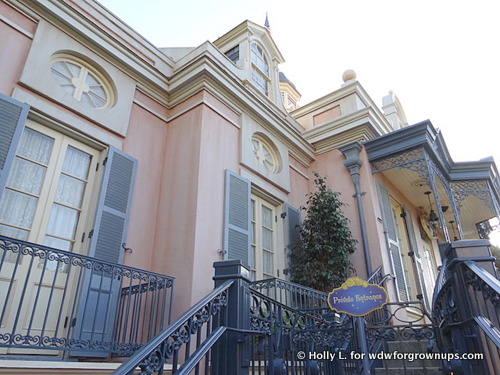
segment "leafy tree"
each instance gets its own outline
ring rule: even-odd
[[[307,207],[301,207],[306,213],[306,217],[299,226],[300,240],[290,246],[290,268],[292,281],[312,288],[327,292],[331,291],[334,287],[338,287],[355,271],[349,259],[349,255],[355,251],[357,241],[352,237],[352,233],[348,227],[349,220],[345,218],[341,208],[344,204],[339,199],[340,192],[334,192],[326,186],[325,178],[320,176],[317,172],[313,172],[315,179],[316,191],[308,194]]]

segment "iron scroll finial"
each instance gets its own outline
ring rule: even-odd
[[[121,245],[124,251],[127,252],[131,253],[133,252],[132,248],[130,248],[126,247],[126,243],[125,242],[121,244],[123,245]]]

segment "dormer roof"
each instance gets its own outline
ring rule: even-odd
[[[246,20],[213,42],[214,45],[221,50],[225,49],[232,46],[234,42],[239,41],[244,38],[248,38],[255,36],[259,39],[266,49],[271,55],[272,59],[278,64],[284,63],[285,61],[282,55],[273,39],[269,30],[265,27],[250,21]]]

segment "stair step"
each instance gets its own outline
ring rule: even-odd
[[[390,375],[396,374],[413,375],[427,375],[442,374],[439,370],[440,364],[440,359],[421,359],[417,358],[411,361],[409,361],[411,355],[420,355],[423,353],[428,353],[427,349],[429,342],[428,340],[408,340],[404,341],[390,341],[386,342],[386,347],[385,354],[397,356],[395,358],[379,360],[375,374]],[[431,353],[436,353],[435,347]]]
[[[394,367],[389,368],[376,368],[373,375],[442,375],[442,373],[439,369],[439,367],[429,367],[424,369],[420,368],[414,368]]]
[[[39,375],[43,374],[58,375],[108,375],[121,364],[120,363],[100,362],[80,362],[58,361],[28,360],[6,360],[0,359],[0,375]],[[164,375],[170,375],[171,373],[170,369],[164,372]],[[137,370],[137,374],[141,371]]]
[[[387,343],[388,351],[392,352],[397,351],[404,353],[416,353],[427,352],[427,347],[430,341],[426,340],[409,340],[405,341],[388,341]]]

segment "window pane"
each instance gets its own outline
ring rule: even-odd
[[[0,202],[0,223],[9,224],[25,228],[31,228],[32,223],[38,199],[34,197],[7,189],[5,189]]]
[[[102,94],[97,90],[91,89],[93,90],[84,94],[87,94],[95,107],[98,108],[102,107],[106,104],[106,100],[101,96]]]
[[[56,204],[54,204],[52,208],[51,214],[49,222],[47,229],[47,234],[65,238],[69,239],[73,239],[76,226],[79,214],[77,210],[72,209]]]
[[[273,237],[272,239],[273,232],[270,230],[266,228],[263,228],[262,231],[262,245],[263,249],[269,250],[272,251],[273,249]]]
[[[256,65],[260,71],[261,70],[267,77],[269,74],[269,69],[267,61],[267,59],[261,47],[254,43],[253,43],[251,47],[251,57],[252,63]]]
[[[65,175],[61,175],[56,193],[55,200],[58,203],[77,208],[81,208],[82,199],[86,183],[80,180]]]
[[[44,241],[44,245],[47,246],[58,249],[63,250],[70,251],[72,246],[72,245],[71,241],[64,240],[48,236],[46,236]]]
[[[62,62],[72,74],[72,77],[79,77],[81,73],[81,67],[77,65],[66,61],[67,62]]]
[[[54,141],[53,139],[49,137],[32,130],[28,128],[25,128],[17,152],[17,154],[46,165],[48,164]]]
[[[45,177],[46,167],[41,166],[32,162],[22,159],[16,157],[11,172],[7,181],[7,186],[35,195],[39,195],[42,187],[43,181]]]
[[[271,253],[267,251],[264,250],[263,253],[263,272],[269,274],[273,274],[274,265],[273,264],[273,253]]]
[[[249,259],[249,265],[251,269],[254,269],[255,267],[255,246],[252,245],[251,248],[251,253]]]
[[[262,206],[262,220],[263,226],[265,226],[269,228],[272,228],[272,210],[265,206]]]
[[[73,147],[69,146],[67,150],[64,162],[62,171],[68,174],[81,179],[87,179],[89,168],[91,156],[90,155]]]
[[[18,239],[23,240],[27,240],[29,232],[28,231],[15,228],[3,225],[0,225],[0,235],[1,235]]]

